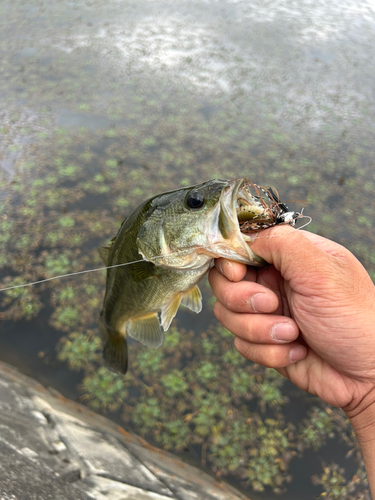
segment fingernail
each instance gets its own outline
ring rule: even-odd
[[[295,347],[290,351],[289,356],[290,362],[293,363],[297,362],[305,358],[307,353],[307,350],[305,346],[300,345]]]
[[[264,293],[259,293],[250,297],[251,306],[255,312],[272,312],[272,302],[270,305],[270,298],[268,294]]]
[[[220,273],[224,276],[223,268],[222,265],[223,261],[221,260],[219,260],[218,265]]]
[[[232,280],[233,276],[233,271],[232,269],[233,267],[231,262],[226,260],[224,261],[220,261],[220,269],[223,275],[229,279],[230,280]],[[225,271],[224,272],[223,267],[225,267]],[[225,263],[225,266],[222,265]]]
[[[295,339],[296,335],[295,329],[292,324],[283,322],[285,323],[283,323],[278,324],[274,325],[271,331],[271,338],[274,340],[282,342],[289,342]]]

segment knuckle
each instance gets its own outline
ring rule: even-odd
[[[235,294],[230,286],[228,286],[224,288],[222,294],[222,299],[227,308],[231,309],[231,308],[235,302]]]

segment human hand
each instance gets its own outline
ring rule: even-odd
[[[345,248],[329,240],[305,231],[298,231],[288,226],[280,226],[262,231],[250,248],[269,263],[269,267],[257,269],[221,259],[217,260],[209,275],[209,281],[218,300],[215,305],[214,312],[219,321],[236,336],[235,347],[245,358],[266,366],[275,368],[300,388],[318,396],[327,403],[344,408],[350,416],[354,416],[375,402],[375,288],[368,274],[356,258]]]

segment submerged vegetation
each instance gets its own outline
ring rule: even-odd
[[[29,120],[26,105],[22,113],[10,105],[0,130],[7,140],[2,158],[15,157],[13,171],[0,171],[0,287],[6,287],[103,266],[96,249],[115,235],[123,219],[143,200],[162,191],[215,178],[246,177],[262,185],[274,184],[283,200],[303,200],[294,209],[303,207],[314,220],[309,229],[340,242],[356,253],[375,278],[375,256],[372,233],[374,202],[369,194],[364,207],[363,194],[374,192],[372,136],[364,130],[360,140],[352,135],[337,135],[335,126],[325,131],[324,138],[284,130],[262,100],[256,114],[246,94],[230,99],[223,95],[209,98],[192,96],[185,87],[171,89],[169,79],[143,84],[142,75],[123,80],[119,74],[112,74],[110,98],[103,106],[103,93],[96,94],[97,82],[107,77],[77,50],[74,65],[68,55],[51,48],[51,64],[45,62],[48,54],[41,49],[38,57],[26,57],[14,71],[14,62],[4,51],[0,66],[9,79],[8,99],[19,99],[38,109],[38,121]],[[313,476],[316,494],[333,499],[368,499],[367,481],[358,448],[344,414],[298,392],[298,397],[278,372],[245,361],[233,347],[232,335],[203,313],[193,330],[178,316],[161,349],[149,349],[136,342],[130,342],[130,370],[126,378],[116,375],[101,366],[97,322],[105,287],[105,271],[101,271],[0,293],[1,317],[4,325],[45,314],[49,326],[62,334],[58,346],[58,359],[81,374],[81,399],[98,411],[116,412],[130,428],[166,449],[177,452],[188,450],[219,477],[230,474],[241,479],[244,488],[282,492],[288,489],[293,461],[310,449],[324,457],[320,473]],[[64,111],[59,118],[79,121],[77,126],[55,126],[50,106],[58,90],[64,95]],[[348,461],[337,465],[325,446],[328,442],[347,447]],[[213,304],[206,287],[204,311],[210,311]],[[301,420],[293,416],[295,407],[301,402]],[[28,78],[28,86],[20,79],[21,69]]]
[[[326,498],[366,499],[367,484],[361,457],[347,421],[339,411],[321,405],[315,400],[302,422],[294,421],[288,416],[290,385],[275,371],[247,362],[234,350],[231,334],[210,319],[210,326],[197,326],[192,332],[178,322],[166,336],[163,347],[153,351],[136,342],[130,343],[130,372],[125,378],[114,374],[100,365],[101,344],[97,334],[97,317],[101,307],[105,284],[105,270],[30,287],[10,290],[1,293],[2,319],[15,321],[35,317],[47,303],[52,309],[48,324],[63,334],[58,345],[58,358],[82,374],[81,390],[82,400],[98,411],[117,412],[128,426],[165,449],[177,452],[190,451],[219,476],[232,475],[241,479],[243,486],[259,491],[269,488],[281,493],[293,479],[290,470],[291,464],[309,448],[320,452],[328,440],[344,441],[352,460],[359,463],[355,477],[347,477],[340,464],[322,465],[322,473],[314,475],[313,482]],[[236,155],[227,151],[233,136],[239,137],[246,132],[233,122],[227,131],[221,124],[224,117],[219,116],[209,126],[199,118],[190,117],[190,129],[186,132],[186,123],[172,115],[151,123],[151,114],[145,126],[117,128],[115,137],[106,130],[95,133],[80,129],[74,136],[65,129],[58,129],[52,137],[39,139],[38,149],[46,151],[41,160],[20,161],[0,200],[1,287],[9,286],[102,266],[97,248],[115,235],[124,217],[145,198],[167,189],[215,176],[228,178],[243,175],[260,182],[274,181],[273,169],[266,175],[260,169],[273,147],[276,155],[282,155],[282,149],[296,149],[285,137],[283,146],[271,142],[266,156],[253,156],[251,170],[241,158],[253,154],[244,139],[238,142]],[[327,213],[327,199],[334,192],[344,200],[345,185],[333,185],[329,193],[320,188],[326,184],[310,162],[303,164],[305,152],[300,152],[279,167],[277,187],[283,198],[297,198],[297,175],[303,193],[311,202],[308,213],[316,216],[314,224],[326,235],[338,239],[335,207]],[[369,224],[354,223],[356,190],[351,191],[351,207],[342,211],[339,218],[364,239]],[[370,245],[352,246],[371,271],[375,264]],[[237,169],[229,169],[226,160],[221,168],[218,156],[229,156]],[[210,311],[213,300],[205,291],[205,310]],[[195,160],[190,148],[202,153],[202,161]],[[184,146],[181,140],[185,132],[191,144]],[[152,133],[155,141],[145,140]],[[198,172],[192,165],[198,161]],[[362,182],[360,172],[356,183]],[[146,101],[141,106],[148,110]]]
[[[276,493],[284,491],[292,479],[290,465],[309,448],[319,453],[328,440],[344,441],[353,460],[359,464],[355,478],[347,477],[340,464],[322,465],[322,473],[314,476],[314,483],[326,498],[366,499],[367,484],[361,458],[348,423],[340,412],[314,402],[303,421],[292,421],[288,413],[290,385],[275,371],[247,362],[234,350],[231,334],[210,319],[210,326],[198,326],[192,331],[176,326],[167,334],[162,348],[155,350],[147,348],[136,342],[130,344],[130,372],[125,378],[114,374],[100,365],[101,344],[97,334],[97,317],[101,307],[105,284],[105,270],[31,287],[9,290],[1,293],[2,319],[15,321],[35,317],[47,303],[52,309],[48,324],[63,334],[58,346],[58,357],[72,369],[82,372],[81,399],[98,411],[118,412],[128,426],[165,449],[177,452],[190,451],[219,476],[231,474],[241,479],[243,485],[257,491],[272,488]],[[282,155],[282,150],[295,148],[285,137],[283,146],[270,142],[267,156],[255,156],[243,138],[234,154],[228,150],[233,136],[241,137],[246,130],[220,115],[209,126],[200,118],[189,117],[189,132],[184,121],[171,114],[150,124],[152,114],[145,126],[117,128],[115,137],[106,130],[96,133],[81,129],[75,135],[59,128],[52,137],[39,139],[38,148],[46,153],[40,160],[20,161],[0,200],[1,287],[10,286],[63,274],[103,266],[96,248],[115,235],[124,217],[145,198],[167,189],[215,176],[228,178],[245,174],[258,182],[271,181],[276,178],[271,167],[268,177],[260,169],[273,147],[276,155]],[[300,198],[295,188],[300,181],[302,194],[312,202],[308,214],[318,214],[314,223],[325,235],[341,239],[337,230],[337,217],[365,241],[368,224],[356,223],[355,199],[360,190],[351,189],[351,208],[326,211],[327,199],[334,192],[344,200],[347,187],[337,184],[328,191],[321,189],[325,182],[309,161],[303,168],[303,149],[279,168],[277,187],[283,198]],[[371,270],[375,268],[371,247],[366,243],[352,247]],[[207,295],[205,286],[205,310],[210,311],[213,299]],[[237,168],[229,169],[226,161],[220,162],[226,155]],[[251,168],[240,158],[247,158],[253,155]],[[190,143],[184,147],[183,134],[189,136]],[[223,120],[231,124],[228,130],[221,126]],[[361,173],[355,181],[361,183]],[[144,140],[152,135],[154,140]]]

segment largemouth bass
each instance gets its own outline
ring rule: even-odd
[[[123,223],[111,245],[98,249],[106,267],[129,263],[129,265],[107,269],[106,290],[103,306],[99,320],[99,328],[103,344],[103,358],[107,367],[119,373],[126,373],[128,365],[126,335],[131,336],[149,347],[156,348],[162,344],[163,334],[169,327],[181,303],[198,314],[202,308],[201,294],[197,284],[207,272],[213,258],[222,257],[247,264],[259,266],[265,262],[253,253],[250,247],[256,231],[283,222],[293,224],[299,213],[289,211],[285,204],[280,202],[276,191],[252,184],[248,179],[224,180],[215,179],[195,186],[178,189],[161,194],[142,203]]]

